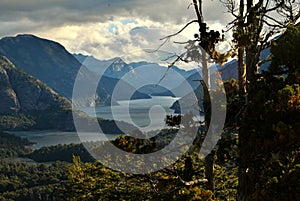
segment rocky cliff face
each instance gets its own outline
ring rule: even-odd
[[[0,118],[0,129],[4,130],[17,129],[23,129],[24,126],[28,129],[34,128],[39,129],[61,129],[65,130],[72,129],[72,111],[71,113],[72,106],[70,101],[60,96],[50,88],[39,80],[32,77],[16,68],[6,57],[0,57]],[[24,120],[24,122],[20,118],[18,123],[18,119],[21,115]],[[27,122],[26,127],[23,123]],[[13,124],[9,121],[15,122]]]
[[[2,114],[13,114],[17,113],[20,108],[19,101],[18,103],[17,97],[15,92],[12,88],[8,75],[5,69],[4,69],[1,64],[0,69],[0,99],[1,101],[0,106],[0,110]],[[0,58],[0,61],[2,65],[2,58]]]

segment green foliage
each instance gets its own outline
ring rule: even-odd
[[[272,56],[272,62],[270,68],[271,71],[276,74],[283,75],[281,74],[286,74],[288,78],[289,83],[295,83],[297,76],[299,80],[300,72],[300,67],[299,69],[300,61],[299,52],[298,52],[300,48],[300,24],[296,25],[291,25],[281,37],[274,42],[273,42],[271,50]]]
[[[272,162],[266,168],[270,171],[265,171],[264,180],[264,187],[259,191],[257,196],[265,199],[266,200],[297,200],[300,196],[300,150],[299,148],[294,151],[290,152],[291,153],[287,155],[277,154],[272,154]]]
[[[15,157],[22,155],[24,155],[29,152],[31,151],[31,149],[25,147],[34,144],[26,139],[22,138],[6,133],[1,133],[0,131],[0,159]]]
[[[146,193],[149,191],[150,187],[146,182],[137,175],[127,175],[119,172],[113,171],[105,167],[99,163],[82,163],[78,156],[73,158],[73,163],[69,169],[69,181],[66,186],[65,191],[65,195],[64,200],[87,200],[91,201],[96,200],[145,200]]]
[[[28,146],[34,144],[26,139],[6,133],[0,133],[0,200],[29,201],[35,201],[60,200],[60,190],[62,185],[67,178],[66,176],[67,166],[66,164],[59,162],[51,164],[38,164],[34,162],[18,162],[18,157],[23,157],[32,151]]]
[[[214,166],[215,170],[215,177],[216,189],[215,194],[216,200],[225,200],[232,201],[236,200],[236,197],[238,185],[238,167],[231,168],[227,168],[223,166],[217,165]]]
[[[284,179],[293,175],[289,173],[299,162],[295,164],[287,162],[285,157],[293,153],[300,145],[300,129],[298,120],[299,114],[299,103],[296,98],[300,93],[298,84],[287,85],[283,82],[277,82],[278,78],[274,78],[266,80],[262,80],[256,83],[256,88],[257,92],[249,106],[244,118],[244,133],[248,137],[244,136],[247,142],[241,148],[245,153],[240,157],[248,171],[247,175],[255,180],[256,186],[253,196],[258,200],[263,199],[268,200],[275,200],[279,198],[274,195],[283,195],[287,193],[287,189],[291,189],[289,193],[292,197],[299,194],[299,189],[293,187],[299,184],[294,180],[290,180],[290,182],[284,182]],[[278,200],[291,200],[289,196],[283,197]],[[277,188],[284,183],[285,187]],[[263,198],[268,194],[268,198]],[[298,155],[293,157],[299,158]]]
[[[76,156],[73,157],[73,163],[69,168],[69,181],[65,188],[65,200],[179,200],[195,200],[212,201],[212,191],[206,190],[204,176],[204,165],[203,161],[199,159],[198,155],[186,155],[182,157],[174,164],[167,168],[157,172],[143,175],[135,175],[118,172],[106,168],[98,162],[92,163],[85,163],[81,162],[80,158]],[[215,165],[217,182],[216,191],[217,200],[234,200],[237,188],[237,183],[236,168],[230,170],[220,166]],[[187,170],[186,161],[190,157],[192,166]]]
[[[74,130],[74,126],[72,120],[72,111],[70,108],[50,107],[47,109],[42,111],[40,110],[32,110],[27,112],[29,116],[33,119],[34,119],[35,123],[31,128],[31,129],[44,130],[62,130],[66,131],[70,130]]]
[[[52,165],[38,164],[30,164],[18,162],[10,162],[0,161],[0,199],[2,196],[2,200],[31,200],[33,201],[44,200],[42,201],[58,199],[60,195],[59,190],[60,187],[66,179],[66,165],[61,163],[57,163]]]
[[[273,55],[272,62],[269,71],[263,73],[250,88],[255,91],[243,116],[241,133],[243,141],[240,147],[240,161],[241,171],[245,171],[245,176],[251,178],[251,182],[254,187],[252,194],[252,200],[295,200],[299,199],[300,189],[295,186],[299,186],[299,167],[300,125],[299,123],[300,107],[299,57],[297,52],[299,48],[299,39],[300,35],[299,26],[291,26],[273,45],[271,51]]]
[[[34,161],[41,162],[48,162],[59,161],[72,162],[72,157],[74,154],[80,156],[84,161],[85,162],[93,162],[94,160],[87,150],[86,150],[82,144],[75,144],[63,145],[59,144],[59,145],[47,147],[43,147],[39,149],[35,150],[31,153],[30,153],[25,156],[34,160]]]
[[[173,115],[175,116],[171,115],[167,115],[165,119],[166,125],[170,127],[179,127],[181,122],[181,115]]]
[[[21,129],[26,130],[31,128],[35,123],[33,119],[26,116],[22,114],[18,115],[0,115],[0,131],[3,130],[16,130]]]

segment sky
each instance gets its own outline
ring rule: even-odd
[[[193,7],[188,8],[192,0],[20,0],[0,0],[0,38],[8,36],[14,36],[18,34],[33,34],[42,38],[46,38],[61,43],[66,49],[72,53],[80,53],[88,55],[92,55],[99,59],[105,60],[115,57],[123,57],[129,60],[145,60],[149,55],[145,54],[145,49],[156,49],[161,43],[160,38],[176,32],[182,28],[187,22],[196,18]],[[205,0],[203,5],[204,17],[211,29],[215,29],[221,31],[231,19],[231,15],[226,12],[226,8],[221,4],[219,0]],[[161,49],[170,52],[180,52],[184,46],[174,44],[173,41],[184,41],[192,37],[197,29],[197,26],[192,26],[179,36],[171,41]]]

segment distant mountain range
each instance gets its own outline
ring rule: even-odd
[[[68,98],[71,99],[75,80],[86,80],[81,87],[84,91],[84,97],[77,97],[78,99],[73,103],[81,105],[94,105],[95,103],[102,104],[107,104],[114,103],[118,100],[111,100],[112,90],[119,80],[103,76],[98,85],[97,82],[98,76],[83,65],[59,43],[37,37],[33,35],[19,35],[15,37],[8,37],[0,39],[0,55],[5,56],[20,69],[29,74],[39,79],[53,89],[59,94]],[[133,98],[150,98],[148,95],[137,92]],[[98,86],[96,92],[92,91],[88,91],[93,87],[90,86]],[[127,84],[127,88],[133,90],[131,86]]]
[[[114,58],[107,60],[101,60],[97,59],[92,56],[88,56],[81,54],[74,54],[74,57],[81,63],[86,66],[89,70],[98,74],[98,75],[110,77],[120,79],[125,75],[129,73],[129,76],[133,76],[136,79],[146,79],[146,77],[150,77],[153,82],[158,82],[161,76],[165,74],[167,70],[167,66],[162,66],[156,63],[143,61],[137,62],[127,63],[119,57]],[[165,77],[166,81],[165,82],[175,81],[177,74],[186,78],[196,72],[195,68],[191,70],[185,70],[174,66],[168,71],[168,75]],[[143,71],[137,69],[142,67]],[[174,87],[174,85],[171,86]],[[178,86],[178,81],[177,84]]]
[[[0,98],[1,102],[0,109],[0,130],[4,128],[15,129],[53,129],[73,130],[71,111],[72,106],[71,102],[75,80],[82,81],[78,90],[84,92],[84,95],[75,97],[73,104],[83,106],[91,106],[96,104],[105,105],[117,104],[117,100],[142,99],[151,98],[150,95],[165,96],[190,97],[194,92],[201,101],[203,91],[199,81],[201,77],[200,69],[187,70],[181,69],[175,66],[169,69],[156,63],[152,63],[144,61],[127,63],[118,57],[107,60],[99,60],[91,56],[87,56],[80,54],[71,54],[59,43],[31,35],[24,34],[13,37],[5,37],[0,40]],[[222,79],[226,80],[232,77],[237,79],[238,72],[237,67],[237,62],[234,60],[222,66],[215,66],[221,73]],[[180,112],[179,103],[188,102],[189,98],[185,98],[174,104],[172,108]],[[262,52],[262,58],[266,58],[270,54],[269,49]],[[268,68],[268,64],[265,64],[260,70]],[[116,90],[116,86],[120,87],[118,91],[114,94]],[[91,89],[96,85],[95,92]],[[6,126],[5,122],[13,123]],[[77,113],[80,118],[82,114]]]
[[[178,87],[190,76],[196,73],[198,71],[195,69],[186,71],[175,66],[169,69],[156,63],[152,63],[143,61],[139,62],[127,63],[120,58],[119,57],[107,60],[99,60],[91,56],[87,56],[80,54],[74,54],[75,58],[90,70],[100,76],[108,77],[121,80],[133,86],[140,92],[145,94],[154,95],[170,95],[172,90]]]
[[[75,79],[84,80],[88,81],[85,86],[81,86],[83,90],[89,91],[89,86],[97,84],[99,75],[82,64],[60,44],[49,40],[26,34],[13,37],[5,37],[0,40],[1,72],[0,77],[0,97],[1,101],[0,110],[0,130],[21,130],[44,129],[69,130],[74,130],[72,115],[72,106],[71,102],[73,87]],[[76,100],[79,105],[96,104],[92,102],[96,95],[96,103],[105,104],[114,104],[119,100],[126,98],[126,93],[134,91],[133,96],[129,99],[151,98],[148,94],[159,93],[165,93],[167,88],[154,86],[165,73],[168,68],[152,63],[141,62],[128,65],[119,58],[111,59],[111,63],[104,76],[102,76],[97,87],[96,94],[90,90],[90,97],[85,97],[81,100]],[[136,80],[153,77],[151,81],[153,84],[148,85],[136,91],[136,86],[132,86],[128,79],[123,79],[123,75],[130,75],[132,69],[139,73]],[[116,100],[112,100],[112,94],[117,83],[125,89],[121,91]],[[100,122],[110,132],[113,122],[103,120]],[[176,70],[184,76],[188,76],[190,72],[176,68]],[[86,118],[85,114],[78,112],[78,118]],[[148,71],[144,75],[140,74],[141,69]],[[125,125],[129,130],[133,128],[129,125]],[[149,76],[152,69],[155,72]],[[167,78],[169,83],[171,78]],[[146,92],[144,93],[140,92],[139,90]]]

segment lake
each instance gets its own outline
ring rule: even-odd
[[[164,126],[164,119],[167,115],[174,114],[174,111],[170,108],[175,101],[180,98],[176,98],[168,96],[152,96],[152,99],[145,99],[117,101],[119,105],[115,106],[96,106],[95,108],[91,107],[82,107],[78,109],[83,111],[90,115],[112,120],[124,121],[133,125],[137,127],[141,130],[145,132],[153,130],[162,129]]]
[[[76,132],[69,132],[49,131],[10,131],[12,132],[8,132],[17,136],[26,138],[32,142],[37,143],[32,146],[32,147],[36,149],[46,146],[51,146],[61,144],[69,144],[73,143],[77,144],[81,143],[81,142]],[[101,139],[104,141],[108,139],[111,140],[115,140],[118,135],[99,134]],[[95,134],[93,133],[85,133],[85,137],[84,141],[93,141]]]
[[[173,110],[169,109],[174,102],[180,98],[169,97],[167,96],[155,96],[150,99],[144,99],[125,101],[118,101],[119,105],[115,106],[96,106],[95,108],[91,107],[82,107],[77,109],[84,111],[91,116],[97,116],[105,119],[118,120],[127,122],[132,124],[136,126],[141,130],[145,132],[164,128],[164,119],[166,115],[174,114]],[[17,132],[9,132],[21,137],[25,137],[31,141],[36,143],[32,148],[41,148],[39,147],[61,144],[80,143],[80,140],[76,132],[69,132],[47,131],[21,131]],[[100,134],[100,139],[107,140],[113,140],[119,135]],[[93,141],[95,134],[90,133],[86,133],[84,141]]]

